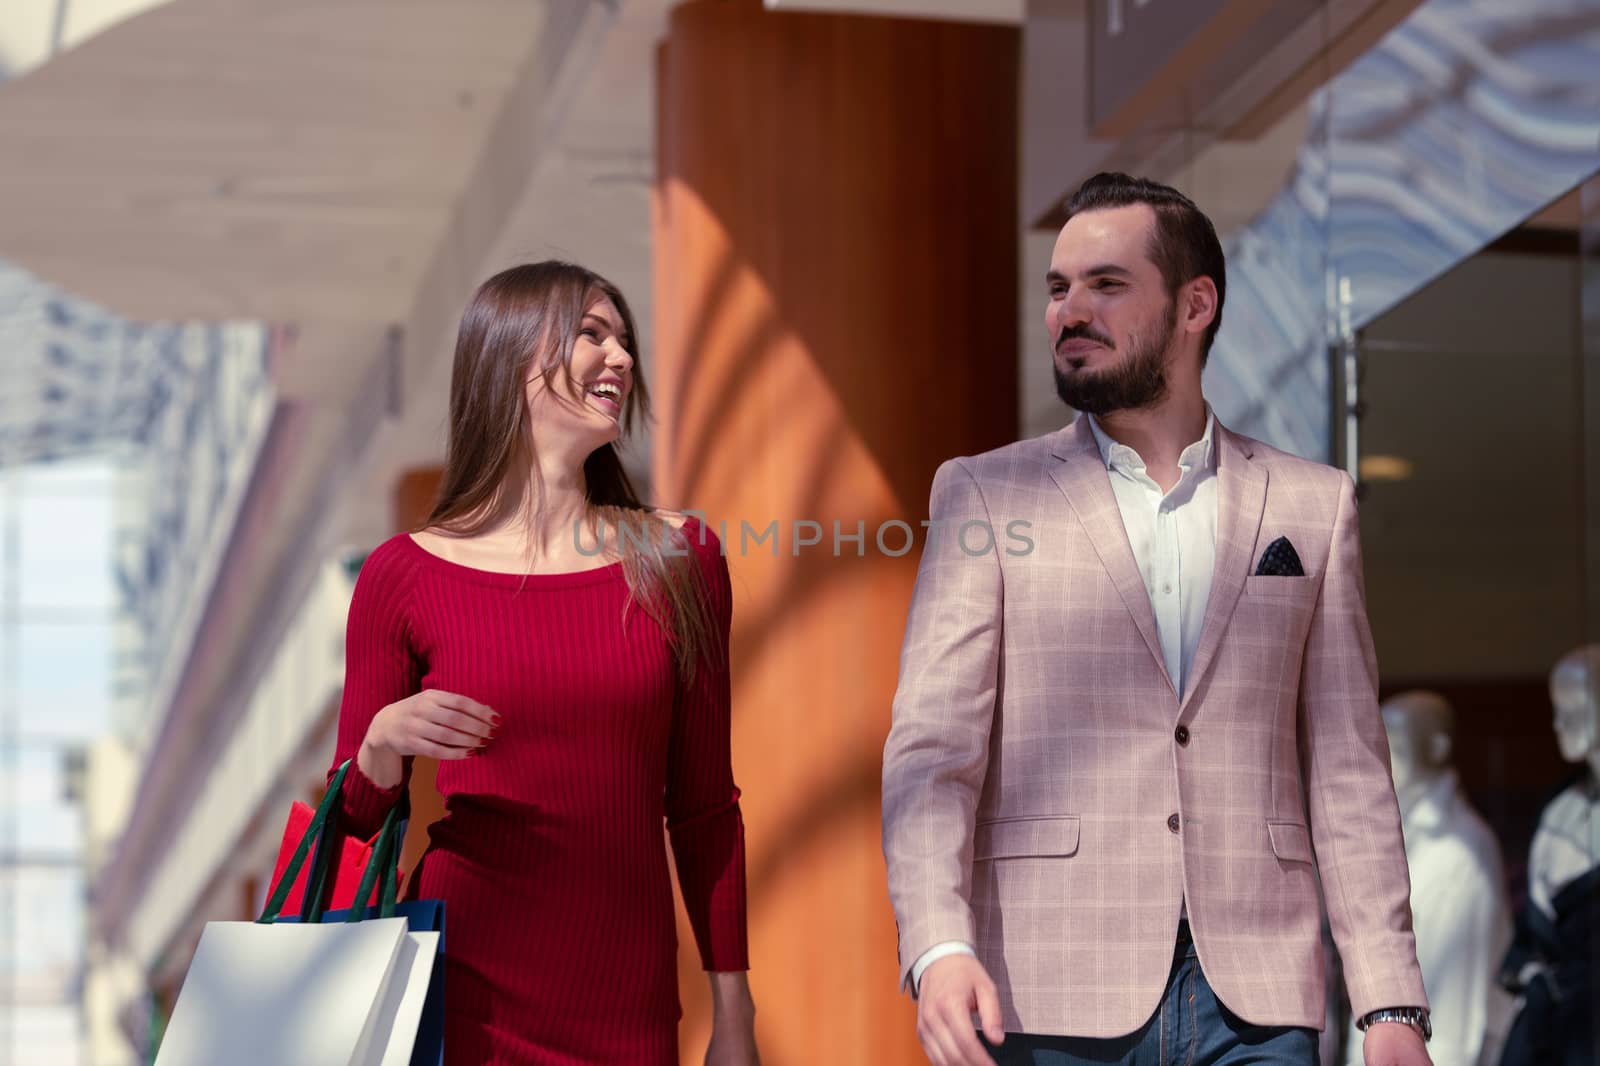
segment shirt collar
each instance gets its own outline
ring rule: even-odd
[[[1104,463],[1108,469],[1123,469],[1141,471],[1145,469],[1144,461],[1135,450],[1109,437],[1093,415],[1085,414],[1091,431]],[[1179,465],[1186,472],[1196,469],[1214,470],[1216,465],[1215,444],[1215,415],[1210,405],[1206,404],[1207,419],[1201,438],[1187,446],[1180,455]]]

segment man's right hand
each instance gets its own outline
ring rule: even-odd
[[[932,1066],[993,1066],[995,1061],[981,1045],[973,1022],[973,1013],[978,1015],[985,1038],[994,1046],[1003,1043],[1004,1035],[996,987],[980,962],[970,955],[956,954],[937,959],[923,973],[918,990],[918,1037]]]

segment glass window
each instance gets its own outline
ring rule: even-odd
[[[86,937],[83,814],[68,793],[66,762],[69,753],[108,729],[117,600],[111,567],[114,485],[111,464],[100,460],[32,466],[0,472],[0,1062],[81,1062],[80,994]]]
[[[28,563],[20,572],[19,601],[24,614],[31,609],[84,609],[103,614],[113,606],[113,585],[110,568],[112,516],[110,493],[104,490],[42,491],[24,489],[21,494],[18,521],[21,553]]]
[[[75,1006],[30,1006],[15,1012],[8,1027],[0,1027],[0,1047],[8,1056],[4,1061],[22,1066],[32,1066],[36,1063],[51,1066],[80,1066],[85,1062],[81,1050],[81,1020]]]
[[[102,457],[86,458],[34,464],[22,468],[16,472],[17,487],[24,496],[41,496],[57,494],[73,494],[107,498],[113,489],[114,466]]]
[[[101,622],[24,622],[18,626],[19,659],[17,677],[21,734],[31,738],[54,738],[65,741],[87,740],[104,732],[108,726],[114,625],[109,619]]]
[[[74,861],[82,852],[83,825],[81,809],[69,800],[64,769],[66,753],[60,745],[23,742],[3,772],[12,778],[4,800],[13,805],[12,834],[0,833],[0,838],[23,859]]]
[[[0,914],[11,923],[10,937],[0,938],[0,971],[31,990],[30,1002],[74,999],[74,986],[83,955],[84,919],[84,885],[81,871],[66,864],[57,865],[29,864],[0,868]]]

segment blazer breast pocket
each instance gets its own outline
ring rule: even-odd
[[[1080,839],[1080,819],[1076,816],[1030,816],[999,819],[977,823],[974,832],[974,861],[1034,857],[1069,857],[1077,852]]]

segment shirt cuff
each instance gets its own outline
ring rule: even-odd
[[[951,940],[938,943],[923,953],[913,965],[911,972],[913,995],[919,994],[921,977],[927,968],[938,959],[957,954],[976,957],[975,949],[967,942]]]

